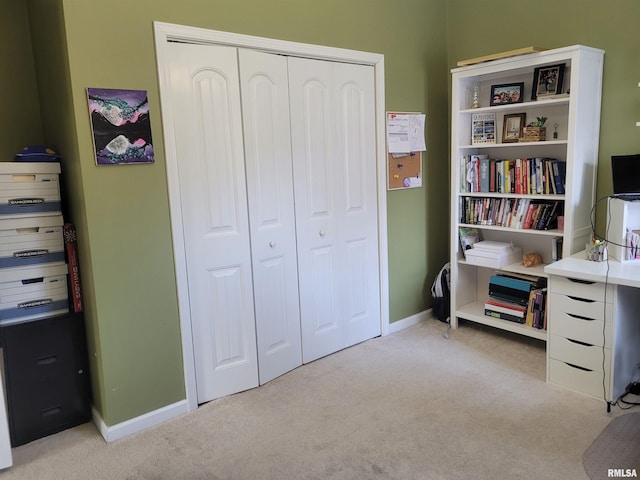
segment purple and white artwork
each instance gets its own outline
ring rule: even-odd
[[[146,90],[133,90],[88,88],[87,93],[97,165],[112,165],[150,163],[154,163],[154,155],[149,114],[149,105]]]

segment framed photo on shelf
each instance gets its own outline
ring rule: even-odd
[[[492,144],[496,143],[495,134],[495,123],[496,115],[493,113],[481,113],[472,115],[472,145]]]
[[[509,104],[522,103],[524,96],[524,82],[518,82],[520,83],[504,84],[491,86],[491,93],[490,106],[502,105]]]
[[[503,124],[502,143],[507,143],[518,142],[522,135],[522,129],[525,125],[526,113],[519,113],[517,114],[510,114],[504,115]]]
[[[565,65],[563,64],[557,64],[559,65],[548,66],[535,68],[534,73],[533,86],[532,91],[531,100],[536,100],[537,98],[555,95],[562,93],[564,71]]]

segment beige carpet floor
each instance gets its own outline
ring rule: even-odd
[[[584,452],[615,416],[625,413],[616,408],[608,415],[604,403],[545,383],[545,356],[544,343],[465,322],[447,341],[443,336],[446,326],[434,319],[391,335],[367,341],[297,369],[261,387],[213,401],[186,415],[108,445],[89,423],[13,449],[14,467],[0,474],[0,480],[30,479],[45,480],[98,479],[147,480],[184,479],[207,480],[366,479],[429,480],[538,479],[588,480],[581,460]]]

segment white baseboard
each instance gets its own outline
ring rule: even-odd
[[[111,426],[107,426],[95,408],[92,406],[92,417],[95,424],[106,442],[113,442],[162,423],[179,416],[188,413],[188,403],[186,399],[144,414],[121,423]]]
[[[389,324],[389,332],[390,334],[398,332],[404,329],[408,328],[421,322],[427,319],[432,317],[432,308],[405,318]]]

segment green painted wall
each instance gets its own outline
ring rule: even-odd
[[[27,145],[41,144],[43,140],[40,109],[36,86],[36,80],[27,7],[24,0],[3,0],[0,9],[0,89],[3,107],[0,117],[0,161],[10,161],[18,151]]]
[[[640,16],[640,3],[636,0],[617,0],[613,2],[603,2],[595,0],[539,0],[534,3],[499,0],[484,1],[470,0],[449,0],[447,4],[448,14],[448,62],[450,68],[454,68],[458,60],[470,58],[532,45],[545,48],[554,48],[577,44],[599,48],[605,50],[597,189],[598,199],[612,192],[610,158],[614,154],[640,153],[640,128],[634,125],[640,120],[640,46],[637,33]],[[606,202],[600,202],[597,212],[597,230],[602,236],[605,232]],[[493,25],[495,29],[491,34],[480,34],[489,25]]]
[[[178,3],[173,0],[24,0],[29,7],[40,93],[47,96],[41,103],[45,139],[63,152],[71,215],[80,232],[80,252],[96,408],[108,426],[113,425],[185,398],[163,143],[152,22],[159,21],[274,38],[385,54],[386,105],[389,110],[426,112],[428,150],[424,157],[424,188],[388,194],[390,317],[392,322],[428,309],[430,299],[422,294],[447,257],[448,188],[447,91],[446,17],[445,0],[328,0],[321,2],[306,0],[184,0]],[[150,166],[95,167],[86,99],[86,87],[146,89],[149,94],[156,163]]]

